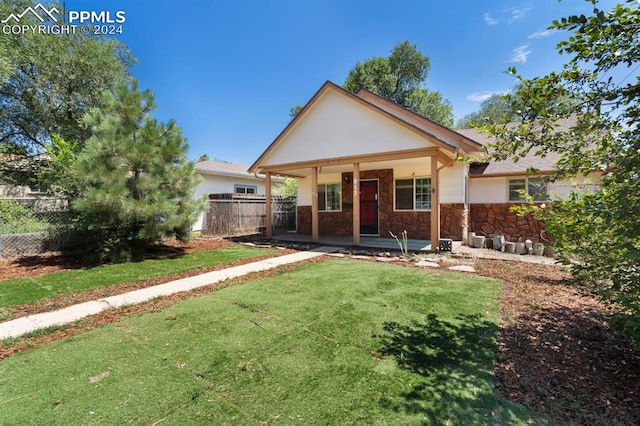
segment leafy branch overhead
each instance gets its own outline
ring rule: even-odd
[[[574,274],[593,285],[598,294],[621,307],[630,316],[626,321],[627,328],[640,338],[640,241],[637,237],[640,233],[640,77],[640,4],[633,0],[627,0],[606,11],[599,8],[599,2],[594,0],[592,14],[566,17],[553,22],[550,29],[572,33],[556,47],[568,59],[561,70],[541,77],[525,78],[514,67],[508,70],[518,81],[517,89],[506,97],[519,119],[518,125],[510,126],[499,124],[487,127],[496,138],[494,158],[502,159],[534,152],[541,157],[553,151],[559,153],[558,170],[555,178],[578,179],[600,177],[600,189],[594,192],[573,193],[568,200],[557,200],[552,207],[542,210],[533,208],[534,213],[544,219],[561,253],[575,262]],[[561,120],[569,120],[573,123],[567,127],[557,126]]]

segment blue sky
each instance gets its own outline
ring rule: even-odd
[[[453,105],[456,118],[477,110],[484,95],[507,91],[514,85],[514,79],[503,72],[511,65],[527,77],[542,75],[560,67],[567,59],[556,52],[555,44],[569,35],[545,31],[553,20],[576,13],[590,13],[590,4],[582,0],[495,0],[450,2],[423,0],[380,1],[376,0],[272,0],[268,1],[166,0],[147,1],[111,0],[65,0],[66,10],[125,11],[127,21],[122,24],[123,34],[117,38],[127,44],[138,62],[132,69],[142,88],[150,88],[155,94],[158,108],[153,115],[162,122],[174,118],[189,141],[189,158],[196,159],[202,154],[228,161],[251,164],[289,122],[289,108],[306,103],[327,79],[342,85],[350,69],[358,62],[376,56],[386,56],[397,42],[408,40],[432,60],[426,84],[427,89],[440,91]]]

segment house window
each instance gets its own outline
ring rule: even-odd
[[[431,178],[413,178],[411,179],[399,179],[395,180],[395,210],[431,210]]]
[[[539,177],[534,178],[529,178],[513,179],[509,180],[509,201],[525,201],[525,193],[529,195],[535,201],[544,201],[548,199],[547,188],[547,182],[545,178]]]
[[[338,182],[333,184],[324,184],[318,185],[318,211],[341,211],[341,186]]]
[[[257,192],[257,186],[247,185],[241,185],[237,184],[235,185],[234,186],[234,192],[237,194],[256,194]]]

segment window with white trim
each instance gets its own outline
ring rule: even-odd
[[[406,179],[395,179],[395,210],[431,210],[431,178],[410,178]]]
[[[525,201],[525,194],[528,194],[535,201],[544,201],[548,200],[547,181],[544,177],[534,177],[528,178],[510,179],[508,183],[509,201]]]
[[[334,183],[332,184],[322,184],[318,185],[318,211],[341,211],[341,183]]]
[[[257,192],[257,186],[249,185],[245,185],[235,184],[234,187],[234,192],[237,194],[256,194]]]

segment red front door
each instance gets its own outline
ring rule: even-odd
[[[360,230],[361,234],[367,234],[374,235],[378,234],[378,181],[360,181]]]

